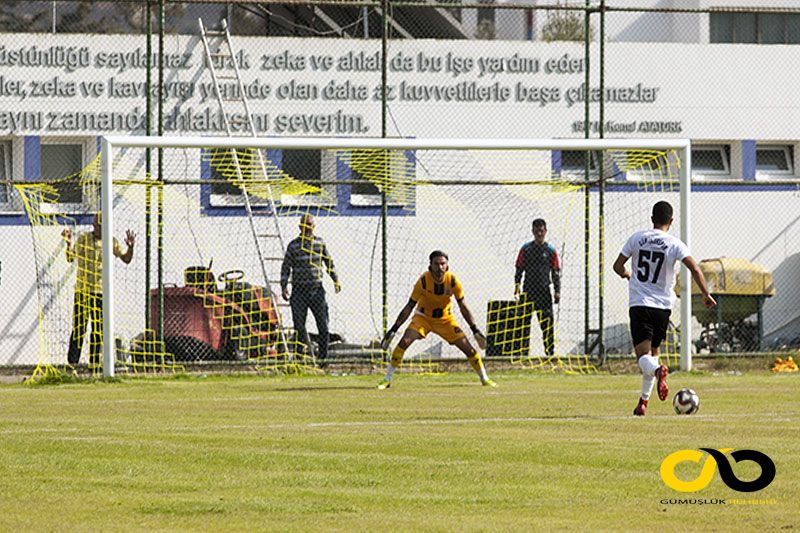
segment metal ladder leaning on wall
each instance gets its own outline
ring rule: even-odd
[[[257,137],[253,120],[246,97],[237,57],[231,42],[231,38],[226,19],[222,19],[222,30],[207,30],[201,18],[197,18],[205,52],[206,62],[211,74],[219,107],[222,113],[222,120],[228,137],[234,137],[231,127],[232,124],[244,127],[251,137]],[[272,289],[273,285],[280,283],[280,275],[275,279],[271,279],[266,268],[267,261],[278,266],[282,261],[286,250],[270,185],[267,182],[266,187],[270,217],[273,223],[273,230],[269,233],[260,235],[256,232],[252,208],[247,187],[242,184],[241,188],[250,226],[266,286],[272,298],[272,304],[277,307],[288,307],[288,304],[280,304],[278,291]],[[225,111],[225,101],[242,103],[245,119],[232,120]],[[223,97],[218,80],[235,80],[239,90],[239,97]],[[263,256],[259,238],[265,238],[279,244],[280,256]],[[280,313],[276,313],[279,322],[278,326],[280,342],[286,349],[290,362],[294,360],[293,350],[289,350],[289,344]],[[244,179],[238,152],[232,148],[230,152],[238,180],[243,183]],[[234,75],[218,74],[214,60],[233,65]],[[255,150],[262,175],[266,180],[267,170],[264,155],[261,150]],[[212,52],[209,42],[209,37],[221,38],[222,42],[217,51]]]

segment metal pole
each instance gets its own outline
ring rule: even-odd
[[[151,303],[150,299],[151,271],[151,207],[152,199],[150,186],[146,184],[145,189],[145,306],[145,330],[151,328]],[[147,47],[146,88],[146,135],[151,135],[152,131],[152,13],[151,4],[148,0],[146,7]],[[145,164],[146,170],[146,176],[149,181],[152,177],[151,158],[152,149],[147,147]]]
[[[590,212],[590,161],[591,153],[587,151],[584,155],[584,167],[586,185],[584,191],[584,235],[585,243],[584,266],[585,281],[584,294],[585,306],[584,313],[584,346],[586,355],[589,355],[590,335]],[[584,13],[584,28],[585,62],[586,66],[585,77],[585,100],[584,104],[585,120],[584,136],[587,140],[590,136],[590,74],[589,13],[587,9]],[[589,0],[586,0],[586,6],[589,7]]]
[[[101,167],[102,181],[101,192],[102,214],[102,252],[103,274],[103,301],[102,342],[103,374],[105,378],[113,377],[115,372],[114,363],[115,344],[114,339],[114,268],[113,241],[114,221],[112,215],[112,206],[113,198],[111,174],[112,162],[109,143],[104,137],[101,141]]]
[[[692,355],[691,351],[692,333],[692,321],[691,278],[688,269],[681,262],[681,279],[685,280],[681,285],[681,330],[680,335],[681,345],[680,349],[681,357],[680,367],[682,371],[690,371],[692,367]],[[683,155],[680,167],[680,188],[681,210],[680,216],[681,228],[681,240],[691,249],[691,233],[690,222],[691,206],[690,202],[691,194],[691,143],[687,142],[686,146],[678,151]],[[717,306],[721,306],[720,301]]]
[[[164,320],[163,253],[163,185],[159,184],[158,189],[157,212],[157,241],[158,263],[157,279],[158,295],[157,330],[156,338],[159,343],[163,342]],[[165,5],[164,0],[159,0],[159,72],[158,105],[159,122],[158,127],[159,136],[163,136],[164,130],[164,69],[165,65],[164,52],[165,24]],[[158,181],[163,180],[163,148],[158,147]]]
[[[600,151],[598,192],[599,196],[599,224],[598,228],[599,246],[599,260],[598,271],[599,275],[598,316],[598,353],[600,364],[605,363],[604,328],[604,256],[605,252],[604,229],[604,195],[605,189],[604,176],[603,153]],[[600,92],[598,124],[598,133],[600,138],[604,138],[604,64],[605,0],[601,0],[600,16],[599,55],[599,88]]]
[[[388,231],[388,210],[386,189],[388,181],[384,175],[381,191],[382,260],[382,328],[385,335],[388,323],[388,253],[387,249]],[[381,123],[381,136],[385,139],[387,132],[388,78],[387,68],[388,62],[388,0],[382,0],[381,11],[382,30],[381,34],[382,46],[382,91],[381,102],[382,106]],[[384,171],[386,172],[386,161]]]

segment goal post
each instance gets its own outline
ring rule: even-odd
[[[114,188],[120,181],[157,180],[158,176],[139,176],[123,160],[148,149],[163,149],[165,159],[187,160],[186,153],[223,154],[231,150],[266,154],[267,168],[247,178],[229,177],[234,185],[275,201],[274,213],[260,216],[277,216],[284,228],[295,229],[298,216],[307,213],[348,219],[335,230],[319,229],[326,241],[335,241],[331,255],[338,268],[346,271],[343,287],[346,303],[332,304],[331,318],[352,342],[364,346],[365,353],[374,353],[374,339],[382,334],[376,315],[388,316],[390,323],[410,293],[412,285],[427,265],[427,250],[451,247],[459,252],[450,262],[464,284],[465,296],[481,326],[492,327],[491,318],[484,319],[484,309],[496,298],[507,298],[513,284],[515,256],[526,237],[530,241],[530,221],[540,213],[548,217],[548,241],[571,262],[562,274],[566,286],[550,335],[557,337],[556,357],[544,355],[535,340],[520,353],[516,343],[500,350],[524,367],[542,368],[556,361],[568,370],[586,368],[589,364],[562,361],[584,358],[582,336],[575,332],[582,306],[592,306],[574,286],[600,282],[582,277],[575,265],[583,262],[582,210],[571,208],[576,188],[596,188],[598,183],[567,176],[560,154],[589,151],[600,153],[600,166],[612,169],[607,179],[622,191],[613,203],[619,204],[619,214],[608,217],[601,231],[618,235],[608,245],[604,263],[609,266],[618,252],[617,244],[635,230],[648,228],[650,212],[645,210],[661,193],[676,197],[680,238],[690,246],[690,140],[676,139],[484,139],[268,138],[110,136],[101,138],[100,194],[103,217],[103,295],[103,324],[102,369],[104,377],[114,376],[119,354],[120,325],[114,312],[119,289],[115,284],[115,271],[126,267],[114,264],[113,237],[126,229],[117,219]],[[373,306],[373,273],[372,262],[381,224],[387,227],[392,253],[389,266],[390,277],[388,309]],[[681,283],[680,308],[680,363],[682,370],[691,370],[691,283]],[[314,167],[323,177],[303,191],[308,181],[291,174],[289,151],[317,151],[333,154]],[[169,170],[166,180],[175,180],[181,171],[187,183],[203,187],[200,175],[186,166],[182,171]],[[205,205],[205,211],[185,215],[202,218],[212,213],[227,225],[226,211],[235,207]],[[376,198],[385,195],[392,214],[381,219]],[[449,347],[426,345],[429,356]],[[367,192],[356,193],[355,179],[362,179]],[[248,244],[225,251],[235,258]],[[637,200],[627,200],[623,187],[630,187]],[[423,220],[428,212],[438,212],[440,218]],[[268,193],[258,188],[259,184],[274,185]],[[276,284],[270,288],[277,301],[280,291]],[[164,209],[176,211],[167,198]],[[682,266],[682,279],[687,279],[688,271]],[[540,322],[541,336],[545,335],[545,324]],[[622,292],[621,286],[614,285],[614,293]],[[625,220],[624,227],[613,219]]]

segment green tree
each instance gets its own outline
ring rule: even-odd
[[[570,10],[549,10],[547,13],[547,19],[542,28],[542,39],[547,42],[560,41],[584,41],[585,37],[584,20],[584,13],[580,11]],[[590,24],[589,31],[589,40],[593,39],[594,31]]]

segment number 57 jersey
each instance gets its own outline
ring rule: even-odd
[[[631,277],[629,281],[629,307],[642,306],[661,309],[671,309],[676,299],[674,290],[675,278],[674,268],[677,261],[681,261],[690,255],[688,247],[679,239],[659,229],[650,229],[634,233],[622,248],[621,254],[631,259]]]

